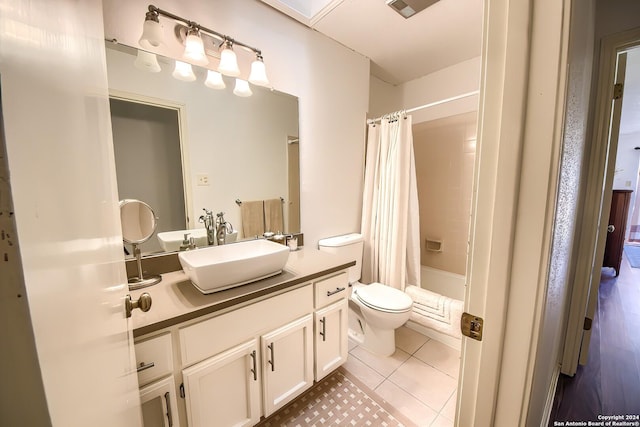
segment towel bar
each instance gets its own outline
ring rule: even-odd
[[[242,201],[240,199],[236,199],[235,202],[238,206],[242,205]],[[286,200],[282,197],[280,197],[281,202],[284,203],[285,201]]]

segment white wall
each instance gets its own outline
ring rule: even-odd
[[[462,62],[401,85],[403,108],[408,109],[435,102],[473,91],[477,91],[480,86],[480,72],[481,58],[477,57],[472,59]],[[477,95],[413,112],[413,124],[478,110],[478,99]]]
[[[269,77],[274,88],[299,97],[300,124],[301,224],[307,246],[315,246],[320,238],[360,230],[365,120],[369,96],[369,60],[259,2],[251,0],[191,0],[178,3],[168,1],[153,3],[157,6],[247,43],[262,50]],[[131,46],[137,45],[148,3],[142,0],[104,0],[105,36]],[[181,54],[178,44],[172,44],[162,51],[166,56],[177,57]],[[166,34],[171,34],[170,21],[164,20]],[[238,51],[242,69],[248,69],[242,62],[242,52]]]
[[[371,76],[370,81],[369,117],[370,118],[376,118],[391,112],[399,110],[403,108],[402,97],[402,93],[400,87],[386,82],[374,76]]]
[[[619,135],[618,150],[616,155],[615,172],[613,184],[613,189],[626,190],[635,190],[638,177],[638,170],[640,158],[640,150],[635,150],[634,147],[640,146],[640,133],[624,134]]]
[[[370,101],[370,117],[378,117],[384,114],[402,109],[410,109],[470,92],[479,90],[480,84],[480,73],[481,57],[476,57],[424,76],[397,86],[393,86],[378,79],[372,78]],[[412,112],[413,124],[474,111],[478,110],[478,99],[477,95]]]

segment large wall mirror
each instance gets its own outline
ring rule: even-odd
[[[210,89],[204,85],[207,70],[193,66],[197,81],[185,82],[173,78],[174,60],[159,57],[160,72],[154,73],[134,67],[137,49],[108,42],[106,52],[119,199],[140,199],[152,206],[158,218],[158,232],[204,227],[198,220],[204,209],[225,213],[225,218],[237,229],[241,229],[241,202],[283,198],[284,230],[276,230],[288,233],[300,232],[298,132],[298,101],[296,97],[266,88],[252,86],[253,96],[239,97],[233,94],[234,79],[224,77],[227,88],[220,90]],[[152,238],[140,248],[144,254],[162,252],[157,239]]]

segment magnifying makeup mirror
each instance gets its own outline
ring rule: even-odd
[[[141,262],[141,253],[139,245],[145,242],[151,238],[156,230],[157,226],[157,218],[152,208],[144,202],[134,199],[125,199],[120,201],[120,210],[123,239],[124,243],[132,244],[133,254],[136,258],[138,272],[138,276],[129,278],[128,281],[130,290],[139,289],[159,283],[162,278],[158,275],[150,275],[144,278]]]

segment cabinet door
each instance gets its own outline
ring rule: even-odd
[[[253,339],[247,343],[238,346],[183,370],[183,375],[188,423],[189,427],[216,426],[224,427],[233,426],[250,426],[256,424],[260,418],[260,387],[258,367],[257,340]]]
[[[275,411],[290,401],[313,384],[313,344],[312,340],[313,316],[309,314],[272,332],[262,336],[261,341],[263,377],[263,391],[265,416],[269,416]]]
[[[175,385],[172,376],[161,380],[157,381],[140,389],[140,396],[144,427],[179,427],[176,395],[175,394]]]
[[[315,379],[318,381],[341,365],[346,361],[348,352],[347,320],[348,310],[348,301],[345,299],[342,300],[315,312]]]

